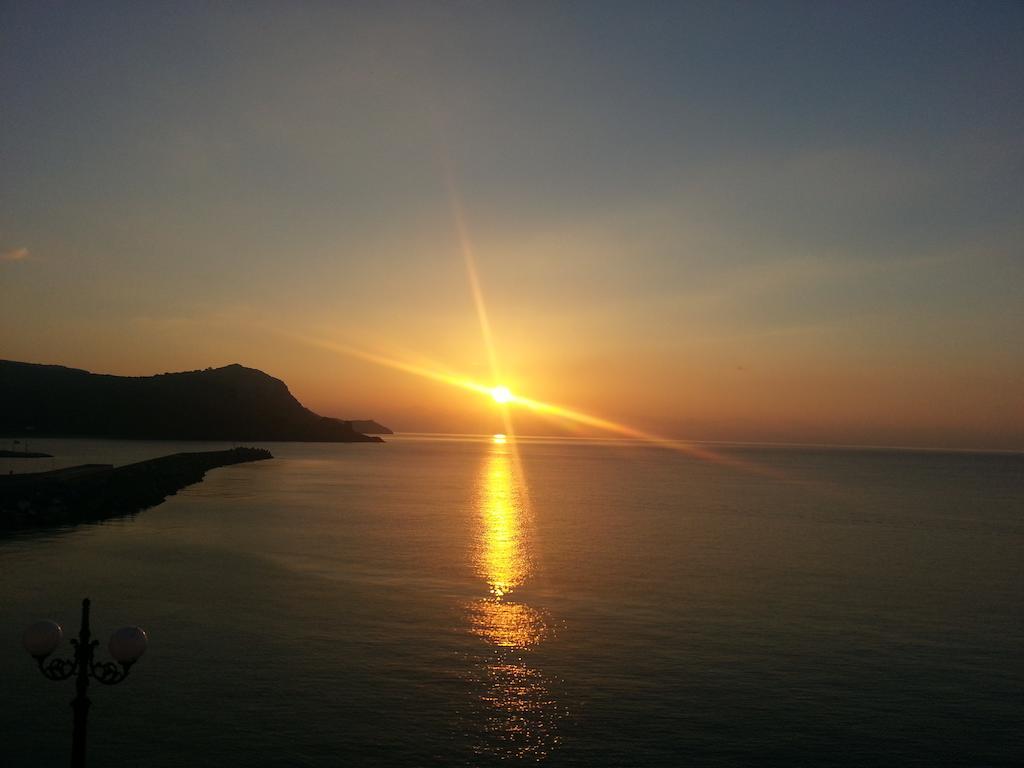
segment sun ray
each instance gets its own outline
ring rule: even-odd
[[[463,260],[480,327],[483,342],[487,355],[492,379],[496,384],[490,392],[498,407],[514,465],[521,478],[525,478],[518,444],[515,440],[515,427],[508,405],[514,400],[508,388],[497,383],[502,380],[501,371],[491,326],[477,267],[475,255],[450,156],[446,151],[441,153],[449,202]],[[523,492],[523,504],[529,506],[527,488],[524,483]]]
[[[450,209],[473,300],[479,323],[483,342],[488,359],[492,378],[497,382],[501,379],[500,370],[492,331],[477,268],[474,250],[450,158],[446,151],[441,154]]]

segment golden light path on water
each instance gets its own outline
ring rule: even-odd
[[[526,515],[522,487],[515,481],[506,443],[496,438],[492,440],[492,449],[484,464],[481,474],[478,503],[481,528],[480,544],[477,561],[478,571],[486,579],[490,593],[498,599],[506,596],[523,583],[530,570],[530,556],[525,539]]]
[[[529,661],[529,654],[549,636],[550,629],[543,613],[515,598],[515,592],[526,583],[533,569],[531,538],[532,521],[529,511],[526,486],[514,460],[511,445],[495,436],[481,467],[476,498],[477,527],[475,565],[477,572],[487,585],[488,596],[471,601],[468,607],[471,632],[486,641],[490,647],[483,669],[483,691],[479,697],[489,713],[485,725],[486,738],[477,747],[478,753],[508,758],[543,760],[559,742],[557,727],[561,710],[551,693],[545,675]]]

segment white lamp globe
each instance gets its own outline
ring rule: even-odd
[[[135,662],[146,650],[148,639],[144,630],[136,626],[128,626],[119,629],[113,633],[108,644],[108,649],[112,657],[122,664],[130,664]]]
[[[39,621],[28,627],[23,634],[23,644],[25,648],[33,657],[42,659],[50,655],[62,640],[63,632],[62,628],[58,623],[51,621]]]

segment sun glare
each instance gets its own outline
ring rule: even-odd
[[[502,404],[508,403],[512,401],[514,397],[508,388],[504,386],[496,386],[491,391],[491,395],[495,402]]]

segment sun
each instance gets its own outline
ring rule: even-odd
[[[502,404],[508,403],[512,401],[514,397],[508,388],[504,386],[497,386],[492,389],[490,393],[495,402]]]

